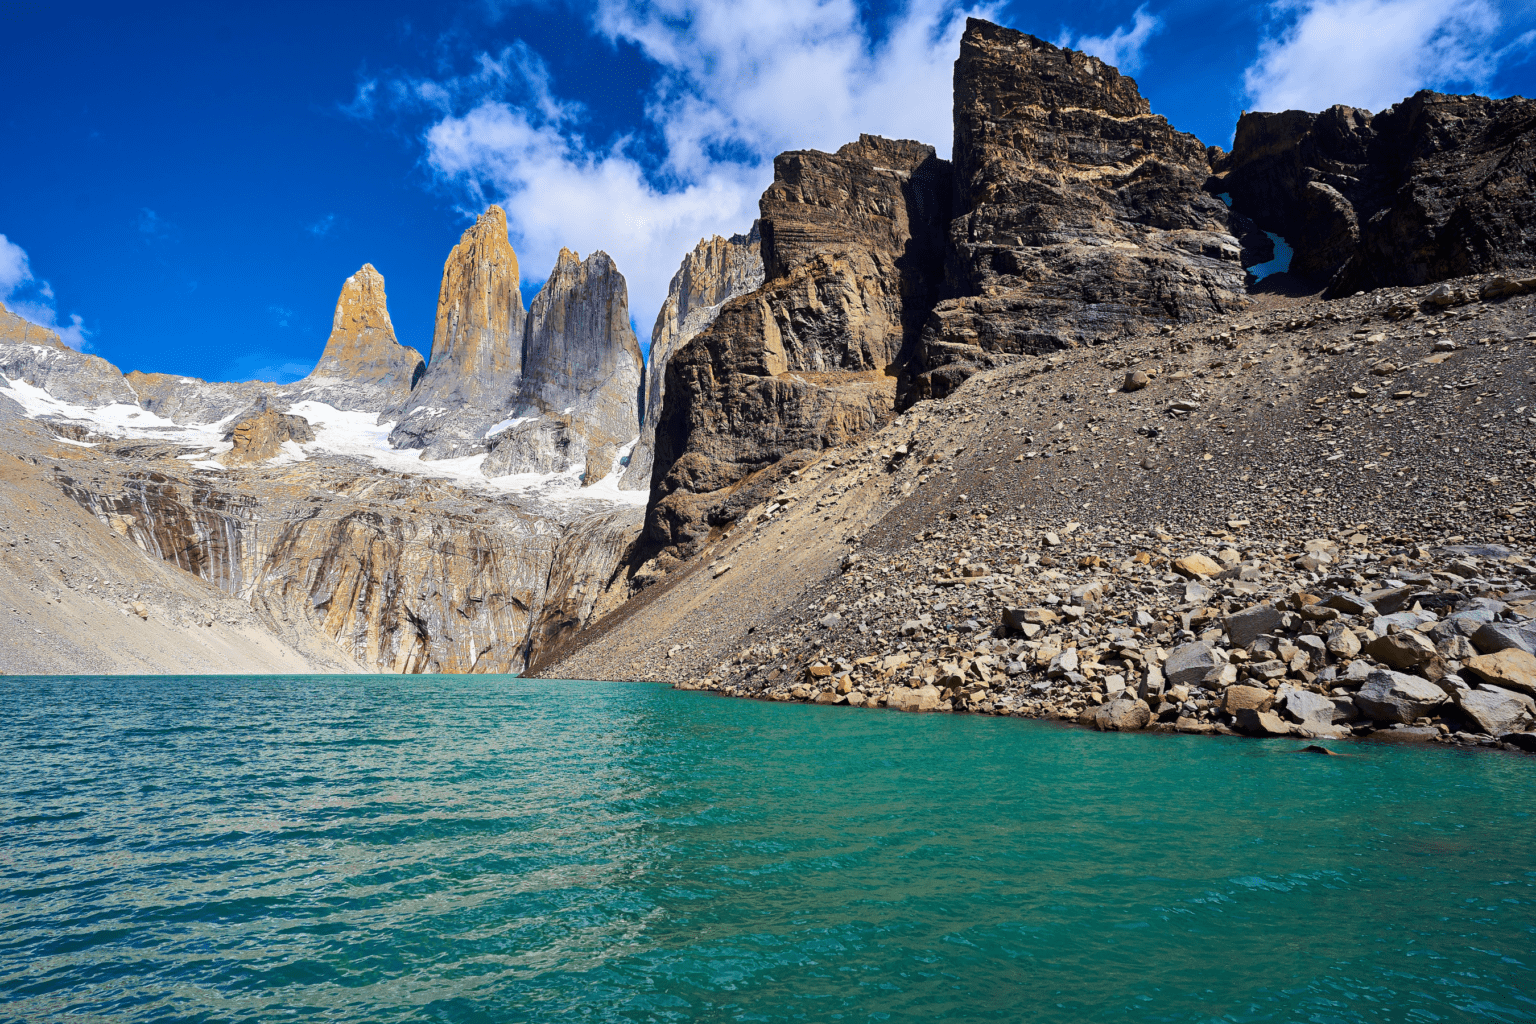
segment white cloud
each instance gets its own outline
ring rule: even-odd
[[[315,222],[307,226],[306,230],[315,237],[324,237],[329,234],[336,222],[336,215],[332,213],[326,215]]]
[[[1128,74],[1138,71],[1145,63],[1144,48],[1151,37],[1163,28],[1162,18],[1148,12],[1146,5],[1142,5],[1134,13],[1130,24],[1119,26],[1107,36],[1078,36],[1075,40],[1070,30],[1064,29],[1055,44],[1064,48],[1073,48],[1094,56]]]
[[[1485,91],[1503,57],[1532,43],[1530,32],[1501,49],[1496,44],[1501,21],[1499,10],[1488,0],[1280,0],[1270,9],[1287,24],[1282,33],[1261,43],[1258,59],[1245,72],[1244,83],[1252,109],[1272,111],[1295,109],[1318,111],[1338,103],[1379,111],[1423,89],[1461,86]]]
[[[474,205],[498,201],[508,210],[511,237],[528,281],[543,278],[562,245],[586,255],[599,248],[612,255],[629,282],[631,311],[646,335],[681,256],[702,237],[746,230],[757,215],[757,198],[772,179],[772,157],[787,149],[835,149],[863,132],[930,142],[947,158],[951,140],[951,75],[967,10],[952,0],[913,0],[877,34],[862,20],[856,0],[598,0],[594,30],[617,45],[632,44],[656,66],[642,124],[635,133],[604,141],[587,138],[583,106],[559,96],[540,57],[521,44],[479,59],[472,74],[440,81],[364,82],[353,105],[358,112],[376,110],[381,95],[441,112],[424,135],[428,163],[440,176],[462,188]]]
[[[79,315],[71,314],[67,323],[60,323],[55,307],[53,290],[48,282],[36,279],[31,269],[28,255],[23,249],[0,234],[0,299],[10,311],[31,322],[55,331],[66,345],[78,351],[86,350],[91,332],[83,328],[83,320]]]

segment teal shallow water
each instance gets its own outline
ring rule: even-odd
[[[537,682],[491,677],[307,678],[6,679],[0,689],[0,1021],[326,1021],[1536,1021],[1536,760],[1428,748],[1354,747],[1351,759],[1295,755],[1296,742],[1085,733],[1032,722],[746,702],[640,684]]]

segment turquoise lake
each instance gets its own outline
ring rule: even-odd
[[[1342,743],[1347,759],[1295,753],[1299,742],[1093,733],[1024,721],[749,702],[638,684],[421,677],[7,678],[0,685],[0,1021],[1131,1021],[1536,1021],[1536,757]]]

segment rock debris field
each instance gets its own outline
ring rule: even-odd
[[[1092,728],[1328,738],[1367,736],[1536,750],[1536,568],[1531,558],[1536,376],[1535,280],[1490,276],[1326,301],[1266,296],[1244,315],[1031,358],[974,376],[947,400],[919,403],[869,441],[823,451],[783,481],[777,494],[720,535],[647,611],[658,639],[641,648],[599,636],[541,675],[660,678],[733,696],[915,711],[973,712],[1075,721]],[[787,579],[785,545],[811,566],[816,547],[835,549],[817,578]],[[667,619],[689,588],[714,594]]]

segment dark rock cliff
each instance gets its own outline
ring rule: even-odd
[[[687,549],[740,511],[731,511],[753,491],[741,482],[800,450],[817,450],[880,426],[895,413],[897,376],[916,345],[922,323],[942,281],[943,230],[947,222],[948,165],[926,144],[864,136],[833,154],[804,150],[782,154],[775,160],[775,181],[760,200],[762,252],[766,281],[759,290],[727,302],[711,326],[674,353],[666,365],[663,407],[657,425],[647,537],[652,544]]]
[[[937,306],[925,329],[917,398],[944,394],[992,355],[1049,350],[1127,336],[1148,322],[1188,319],[1228,311],[1246,304],[1240,249],[1223,202],[1203,190],[1210,169],[1203,143],[1154,114],[1132,80],[1096,58],[1052,45],[1029,35],[971,18],[954,72],[954,218],[948,231],[948,299]]]
[[[1339,105],[1317,114],[1298,111],[1245,114],[1238,123],[1232,153],[1216,160],[1216,188],[1231,193],[1235,209],[1287,239],[1295,250],[1291,271],[1327,286],[1327,298],[1390,285],[1416,285],[1454,277],[1536,263],[1536,100],[1447,95],[1423,91],[1378,114]]]

